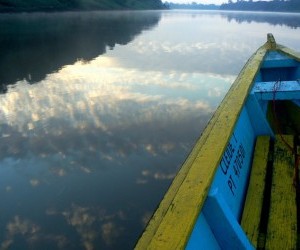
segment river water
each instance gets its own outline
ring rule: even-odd
[[[251,54],[266,41],[266,33],[273,33],[278,42],[300,52],[300,15],[294,14],[246,13],[178,10],[174,11],[100,12],[66,13],[0,14],[0,160],[0,249],[132,249],[135,243],[181,165],[240,70]]]

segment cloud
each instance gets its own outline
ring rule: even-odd
[[[39,227],[30,221],[26,219],[20,219],[19,216],[15,216],[13,220],[14,221],[9,222],[7,226],[8,234],[11,235],[22,234],[20,235],[30,234],[34,234],[39,231]]]
[[[189,54],[194,54],[198,52],[203,53],[203,50],[219,49],[220,45],[216,43],[198,42],[193,43],[181,42],[177,43],[166,41],[162,42],[158,41],[150,41],[147,43],[140,41],[135,48],[136,52],[143,55],[148,54],[153,54],[170,53],[170,54],[174,53],[178,53],[186,55]]]
[[[4,133],[11,136],[2,139],[6,149],[0,150],[0,158],[5,157],[9,154],[13,155],[20,159],[29,155],[36,155],[40,156],[38,164],[46,165],[51,173],[59,177],[67,176],[70,172],[79,170],[88,174],[99,168],[100,164],[95,167],[95,161],[102,162],[101,166],[123,164],[124,158],[141,148],[154,157],[162,153],[166,154],[176,148],[176,140],[187,125],[196,127],[215,109],[207,98],[210,87],[216,82],[224,79],[217,76],[209,76],[211,83],[205,85],[201,83],[202,76],[196,73],[148,71],[143,72],[138,69],[128,69],[120,67],[113,59],[110,64],[104,61],[111,59],[102,56],[87,64],[76,63],[65,67],[59,72],[48,75],[46,79],[35,85],[29,85],[24,81],[19,82],[0,100],[0,104],[5,112],[0,113],[0,118],[5,126]],[[40,180],[29,180],[33,187],[40,185]],[[30,138],[29,145],[24,145],[24,138]],[[166,138],[173,132],[172,141]],[[93,163],[86,160],[94,158]],[[169,133],[162,133],[167,129]],[[47,144],[43,139],[47,137]]]
[[[97,232],[94,230],[92,226],[96,219],[96,217],[91,214],[88,208],[79,206],[73,205],[71,209],[71,211],[67,211],[63,212],[63,214],[66,218],[69,224],[73,226],[81,237],[81,241],[83,245],[85,250],[91,250],[95,249],[94,246],[94,240],[95,240],[97,236]]]
[[[159,180],[170,180],[174,179],[174,178],[176,174],[177,173],[174,173],[166,174],[161,172],[158,172],[154,173],[154,179]]]
[[[50,207],[52,208],[48,208],[45,213],[46,213],[46,215],[52,216],[53,215],[57,215],[58,213],[58,211],[54,208]]]
[[[7,137],[2,137],[5,149],[0,151],[0,157],[11,155],[20,161],[17,165],[31,164],[34,160],[44,180],[30,177],[26,180],[33,187],[37,187],[49,177],[56,179],[65,180],[66,176],[74,171],[90,174],[104,167],[127,163],[137,157],[137,153],[150,160],[143,164],[157,164],[165,156],[185,147],[192,140],[190,135],[193,130],[198,133],[204,125],[214,108],[207,96],[208,90],[217,80],[225,82],[222,77],[213,75],[207,78],[212,82],[209,87],[203,84],[205,74],[181,72],[174,70],[145,70],[141,68],[127,68],[104,55],[87,64],[79,63],[65,67],[58,72],[48,75],[46,79],[35,85],[30,85],[25,81],[21,81],[9,90],[0,101],[3,112],[0,113],[1,127]],[[122,221],[127,216],[105,211],[101,214],[96,208],[74,205],[61,212],[54,208],[46,210],[46,216],[63,215],[67,222],[78,234],[83,248],[88,250],[95,249],[100,236],[107,245],[113,245],[124,230],[118,220]],[[154,168],[144,172],[136,178],[136,184],[143,185],[152,182],[171,180],[175,175],[165,163],[165,169]],[[39,235],[43,239],[52,239],[62,246],[67,243],[62,235]],[[183,43],[163,53],[190,53]],[[56,195],[67,194],[62,186]],[[12,237],[7,237],[6,245],[12,245]],[[164,45],[162,49],[167,50],[168,43]],[[153,44],[153,49],[160,44]],[[186,127],[192,128],[187,132]]]
[[[107,222],[101,226],[101,231],[102,237],[106,244],[107,245],[109,246],[112,245],[113,241],[117,239],[120,233],[120,231],[113,222]]]
[[[172,173],[168,173],[168,172],[167,168],[164,173],[163,171],[162,173],[163,169],[160,171],[142,170],[141,173],[142,177],[138,177],[136,181],[137,184],[147,184],[151,179],[154,180],[162,181],[165,180],[173,180],[176,175],[177,171],[176,171]]]
[[[144,71],[114,67],[99,67],[101,61],[109,59],[101,58],[84,65],[79,63],[65,67],[60,72],[51,74],[44,80],[36,85],[30,85],[25,81],[21,81],[7,92],[0,102],[3,111],[0,115],[1,121],[15,127],[18,131],[23,133],[32,130],[41,132],[42,127],[47,134],[62,135],[64,132],[64,128],[51,122],[52,119],[62,119],[65,125],[81,130],[85,130],[92,124],[96,127],[109,132],[110,126],[104,118],[106,115],[117,116],[124,111],[123,104],[129,101],[140,107],[146,104],[150,106],[157,105],[181,105],[179,101],[185,99],[186,103],[192,106],[194,102],[185,97],[179,98],[175,96],[184,90],[189,91],[201,91],[201,86],[195,82],[197,79],[197,74],[189,74],[174,72]],[[171,96],[170,90],[175,91]],[[207,101],[200,100],[203,104]]]
[[[115,213],[108,213],[104,209],[98,208],[88,207],[84,207],[73,204],[70,210],[63,211],[62,214],[67,220],[68,223],[75,228],[77,232],[80,236],[83,247],[87,250],[91,250],[96,249],[95,243],[96,239],[100,236],[106,245],[109,246],[113,245],[115,240],[120,236],[123,231],[122,227],[118,226],[114,220],[126,220],[127,217],[124,211],[120,210]],[[51,215],[57,214],[57,210],[48,208],[47,213]],[[99,229],[99,224],[101,225]]]
[[[156,155],[155,149],[154,149],[153,145],[149,144],[145,145],[145,148],[147,152],[154,156]]]
[[[53,173],[53,174],[58,176],[61,177],[65,176],[67,172],[66,171],[64,168],[50,167],[50,172]]]
[[[81,166],[80,169],[81,171],[87,174],[88,174],[92,173],[91,169],[90,169],[87,167]]]
[[[28,182],[30,182],[31,186],[35,187],[39,185],[40,183],[40,181],[36,179],[32,179]]]
[[[152,123],[161,123],[165,126],[169,123],[178,124],[190,117],[209,113],[214,110],[215,97],[222,98],[226,91],[227,87],[216,89],[213,93],[210,89],[223,83],[228,83],[229,79],[216,75],[209,75],[195,72],[191,73],[173,70],[162,71],[158,70],[147,70],[136,68],[125,68],[120,58],[101,56],[90,62],[84,64],[80,62],[66,66],[58,72],[49,75],[38,84],[30,85],[24,80],[10,88],[0,101],[3,112],[0,113],[0,119],[8,128],[2,131],[11,137],[3,139],[9,141],[6,151],[1,151],[3,155],[8,153],[20,156],[27,148],[43,158],[54,152],[62,152],[69,157],[69,151],[76,147],[82,145],[85,141],[74,141],[79,137],[74,134],[84,135],[94,131],[96,135],[112,140],[117,131],[123,131],[133,127],[144,127]],[[108,150],[98,152],[107,162],[116,160]],[[57,166],[52,172],[58,176],[63,176],[68,173],[68,169]],[[95,152],[99,149],[99,145],[91,145],[89,140],[85,145],[90,152]],[[156,148],[150,143],[146,146],[149,153],[154,155],[158,153]],[[24,141],[24,137],[30,137],[30,147],[22,147],[20,140]],[[88,166],[81,166],[83,171],[88,172],[93,170]],[[119,156],[124,156],[124,149],[118,149]],[[187,45],[179,45],[175,49],[183,49]],[[46,136],[49,141],[46,145],[43,139]],[[194,47],[201,46],[197,43]],[[140,143],[135,143],[137,148]],[[29,136],[35,133],[35,137]]]
[[[23,219],[16,215],[6,226],[6,235],[5,239],[1,244],[1,250],[5,250],[10,248],[10,246],[14,243],[15,237],[19,235],[23,237],[25,240],[30,241],[36,239],[37,235],[40,231],[40,227],[35,224],[31,221],[27,219]]]
[[[223,94],[223,90],[219,87],[213,87],[215,88],[211,88],[208,92],[208,96],[213,97],[219,97]]]
[[[136,180],[136,184],[141,185],[147,184],[148,182],[149,181],[145,179],[141,179],[139,178]]]

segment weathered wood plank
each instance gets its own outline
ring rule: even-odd
[[[292,152],[284,143],[278,135],[276,138],[274,154],[275,155],[273,169],[273,174],[271,194],[270,212],[266,242],[266,249],[296,249],[297,239],[297,219],[296,196],[296,191],[293,185],[294,165],[294,157]],[[283,136],[289,145],[293,146],[293,136]]]
[[[254,156],[250,178],[249,183],[248,190],[243,213],[241,224],[245,232],[253,245],[257,248],[260,222],[262,208],[264,196],[265,182],[267,169],[270,138],[269,136],[259,136],[257,139],[255,149]]]

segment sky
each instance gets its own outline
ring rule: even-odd
[[[219,5],[223,3],[227,3],[229,1],[227,0],[166,0],[162,1],[165,2],[182,3],[189,3],[194,2],[204,4],[214,4]],[[233,0],[233,2],[236,2],[236,0]],[[264,1],[268,1],[270,0],[266,0]],[[255,1],[257,0],[253,0]]]

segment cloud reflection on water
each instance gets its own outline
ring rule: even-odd
[[[125,46],[115,45],[114,49],[90,61],[80,60],[73,64],[66,65],[56,72],[42,75],[43,80],[34,85],[28,80],[19,81],[14,85],[9,86],[6,94],[0,97],[0,132],[0,194],[2,198],[0,209],[3,219],[0,230],[1,249],[13,248],[23,243],[24,248],[33,246],[42,249],[45,244],[55,249],[96,249],[100,246],[109,249],[121,247],[130,248],[163,195],[184,159],[229,87],[235,75],[248,57],[265,39],[265,34],[254,33],[258,30],[266,31],[270,26],[241,25],[235,22],[225,26],[220,36],[220,29],[225,19],[218,15],[203,15],[197,12],[191,19],[191,14],[178,15],[163,13],[157,28],[143,33]],[[157,22],[156,18],[148,21],[150,26]],[[247,38],[255,40],[250,44]],[[192,21],[194,25],[186,25]]]
[[[58,73],[52,74],[38,85],[29,85],[23,81],[10,88],[8,93],[1,100],[2,111],[0,115],[2,127],[2,139],[11,142],[1,146],[8,149],[2,151],[2,158],[9,153],[18,155],[22,153],[18,137],[29,138],[33,144],[30,149],[42,157],[46,157],[48,152],[55,152],[60,154],[60,158],[66,158],[64,152],[68,142],[58,142],[61,136],[74,141],[76,137],[72,139],[73,133],[85,134],[89,129],[88,133],[100,133],[109,138],[115,133],[143,124],[150,124],[154,122],[167,122],[166,118],[183,122],[188,118],[190,113],[207,114],[214,110],[214,97],[217,98],[228,89],[228,79],[223,79],[218,76],[206,77],[207,81],[226,81],[227,85],[221,86],[217,83],[215,87],[198,84],[203,81],[204,76],[196,73],[190,75],[171,72],[164,73],[160,72],[143,72],[121,68],[108,64],[108,58],[99,58],[86,65],[80,62],[73,65],[67,66]],[[42,146],[44,140],[39,137],[45,133],[52,143]],[[88,151],[93,151],[97,148],[92,144],[88,146]],[[104,158],[114,160],[104,154]],[[72,143],[72,147],[76,147],[76,143]],[[150,153],[151,144],[147,148]],[[85,143],[83,139],[79,144]],[[185,97],[181,96],[184,91]],[[205,98],[210,95],[211,99]]]
[[[13,243],[16,236],[22,236],[27,239],[28,242],[31,242],[35,240],[40,230],[39,226],[38,226],[29,220],[20,218],[18,215],[14,216],[13,220],[9,222],[6,226],[7,232],[5,237],[1,244],[1,250],[9,249],[10,247]]]
[[[74,64],[66,65],[56,72],[41,75],[43,80],[34,85],[27,79],[10,86],[6,94],[0,97],[0,194],[2,198],[0,205],[1,216],[0,237],[3,249],[17,247],[20,243],[24,249],[32,247],[42,249],[46,245],[54,249],[64,249],[131,248],[160,200],[184,159],[229,87],[234,77],[252,52],[265,41],[265,35],[270,28],[268,24],[228,22],[219,14],[205,14],[198,12],[179,14],[175,12],[161,12],[156,14],[132,33],[136,35],[141,33],[141,27],[152,27],[160,21],[155,29],[145,31],[125,46],[113,44],[114,49],[96,58],[93,50],[89,61],[78,59]],[[292,45],[297,35],[282,27],[272,27],[272,31],[283,31],[282,38],[288,33]]]
[[[196,134],[205,126],[215,107],[216,103],[227,90],[230,85],[228,78],[217,75],[207,75],[199,73],[187,74],[183,72],[134,69],[124,67],[121,61],[112,56],[101,56],[89,62],[79,61],[73,65],[67,65],[57,72],[49,75],[37,85],[30,85],[25,79],[10,87],[0,100],[1,110],[0,123],[2,142],[0,146],[0,192],[4,202],[0,206],[0,210],[5,211],[5,207],[10,206],[18,199],[18,205],[11,211],[6,211],[7,223],[15,222],[15,218],[24,218],[20,222],[29,222],[39,229],[34,236],[22,235],[29,245],[39,246],[43,241],[57,248],[72,248],[78,243],[87,250],[95,249],[99,242],[109,248],[115,248],[117,239],[135,236],[126,231],[125,227],[132,227],[132,220],[139,220],[133,227],[143,227],[142,223],[137,215],[145,211],[139,211],[136,203],[152,201],[150,197],[144,197],[143,190],[148,186],[160,188],[169,184],[184,158],[183,152],[188,152]],[[20,244],[14,234],[7,233],[6,239],[2,237],[3,249]],[[47,227],[52,228],[50,218],[62,227],[59,231],[46,231]],[[125,210],[113,205],[116,198],[119,204],[129,203]],[[75,230],[80,242],[71,236],[70,231]],[[131,192],[138,187],[140,191],[134,193],[134,199]],[[112,211],[108,212],[104,209],[113,206]],[[173,163],[175,159],[178,164],[174,167]],[[212,93],[212,86],[217,90]],[[35,213],[28,212],[34,208]],[[124,197],[119,197],[121,191]]]
[[[124,213],[120,211],[115,214],[109,214],[103,209],[87,207],[83,207],[72,204],[68,211],[57,211],[49,208],[46,212],[47,216],[51,216],[45,220],[55,216],[63,216],[67,224],[76,230],[79,237],[80,249],[91,250],[96,249],[95,244],[96,239],[100,236],[106,244],[108,246],[112,245],[113,241],[116,240],[123,229],[112,220],[126,220]],[[49,247],[54,247],[60,249],[72,249],[77,245],[76,241],[72,242],[63,234],[54,234],[48,233],[42,225],[38,225],[29,219],[21,218],[17,214],[6,224],[6,234],[0,246],[1,250],[11,249],[11,247],[15,247],[22,246],[18,241],[22,240],[32,247],[36,247],[41,246],[47,242]],[[100,226],[95,227],[96,224],[100,224]]]

